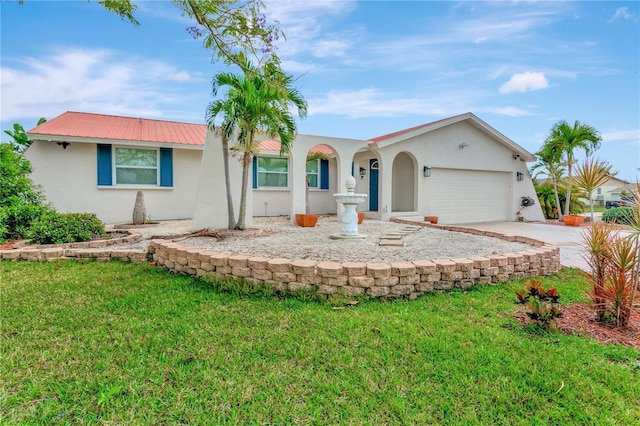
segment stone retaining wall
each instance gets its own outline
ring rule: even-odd
[[[529,244],[533,247],[526,251],[481,257],[422,260],[389,263],[373,263],[351,262],[343,263],[293,259],[254,257],[213,252],[203,252],[171,241],[158,239],[151,241],[148,250],[121,250],[106,248],[75,248],[55,246],[37,248],[27,247],[0,251],[0,259],[43,261],[72,258],[104,261],[118,259],[141,263],[147,261],[148,255],[152,256],[157,265],[176,273],[217,278],[232,277],[266,285],[280,291],[309,291],[315,288],[319,294],[341,293],[349,296],[368,295],[372,297],[402,297],[413,299],[427,292],[457,288],[464,289],[476,284],[496,284],[512,280],[553,274],[561,269],[559,247],[525,237],[512,236],[466,228],[450,227],[425,223],[420,225],[459,232],[465,232]],[[395,219],[394,222],[416,225],[420,223]]]
[[[374,297],[403,297],[414,299],[424,293],[455,288],[464,289],[476,284],[497,284],[511,280],[552,274],[560,270],[559,247],[537,242],[537,247],[527,251],[482,257],[424,260],[388,263],[371,263],[351,262],[343,263],[293,259],[254,257],[213,252],[205,252],[163,240],[152,240],[149,249],[158,265],[176,273],[217,278],[232,277],[266,285],[280,291],[309,291],[316,287],[318,293],[327,295],[337,293],[353,296],[365,294]]]

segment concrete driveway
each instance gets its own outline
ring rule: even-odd
[[[542,223],[512,222],[492,222],[488,223],[466,224],[463,226],[476,229],[496,232],[511,236],[522,236],[532,238],[560,246],[560,258],[562,266],[579,268],[586,271],[591,271],[584,257],[586,251],[581,238],[581,233],[587,228],[559,225],[554,225]]]
[[[558,245],[560,248],[561,265],[569,267],[575,267],[587,271],[591,271],[585,259],[586,249],[582,241],[581,234],[588,228],[540,223],[514,222],[492,222],[490,223],[469,224],[464,226],[482,230],[497,232],[507,235],[511,235],[529,237],[549,243]],[[621,232],[621,235],[628,235],[628,232]]]

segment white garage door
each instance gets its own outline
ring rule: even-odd
[[[487,171],[476,171],[434,168],[431,174],[430,189],[426,195],[430,213],[439,217],[439,223],[467,223],[511,220],[511,173]]]

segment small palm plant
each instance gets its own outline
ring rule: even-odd
[[[592,159],[588,158],[574,167],[575,174],[573,178],[573,185],[587,196],[589,201],[592,224],[594,221],[593,194],[597,188],[606,183],[609,179],[616,175],[611,171],[612,167],[605,161],[600,161],[597,159]]]

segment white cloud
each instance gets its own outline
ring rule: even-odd
[[[284,59],[289,58],[302,54],[309,54],[318,58],[339,57],[345,55],[351,46],[356,43],[358,29],[351,28],[332,33],[326,32],[336,18],[352,11],[358,6],[355,2],[343,1],[267,1],[266,6],[266,14],[269,20],[278,21],[286,37],[277,43],[277,54]]]
[[[499,115],[504,115],[512,117],[519,117],[528,115],[532,115],[532,113],[517,107],[511,106],[506,107],[500,107],[496,108],[492,107],[488,108],[481,108],[478,112],[488,112],[493,113]]]
[[[22,59],[12,67],[4,66],[0,69],[2,98],[2,121],[18,121],[40,116],[51,117],[68,110],[90,111],[98,113],[121,114],[140,116],[161,117],[165,105],[183,102],[187,96],[175,84],[197,83],[204,80],[201,74],[178,69],[164,62],[128,56],[123,58],[115,52],[105,49],[83,49],[59,47],[50,50],[55,54],[38,58],[30,57]]]
[[[549,87],[549,83],[544,73],[527,71],[526,72],[515,74],[505,83],[499,88],[499,94],[506,94],[514,92],[526,92],[544,89]]]
[[[331,115],[346,116],[350,118],[397,117],[412,115],[425,116],[425,115],[440,116],[454,115],[470,111],[479,112],[485,112],[512,117],[530,115],[527,111],[516,107],[497,107],[483,106],[483,93],[470,90],[463,90],[457,91],[451,90],[439,93],[425,93],[424,97],[408,96],[392,92],[386,92],[373,87],[359,90],[330,91],[324,97],[309,98],[309,115]]]
[[[636,129],[634,130],[619,130],[604,132],[601,135],[604,142],[631,141],[636,141],[640,146],[640,129]]]
[[[608,23],[611,23],[618,20],[624,20],[637,21],[637,17],[634,13],[630,12],[628,8],[626,7],[621,7],[616,10],[616,11],[614,15],[609,19]]]

